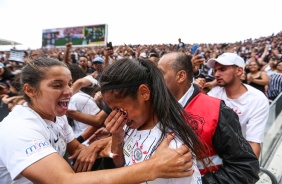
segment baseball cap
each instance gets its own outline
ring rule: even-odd
[[[144,58],[148,58],[147,57],[146,53],[142,53],[141,52],[140,57]]]
[[[243,58],[242,58],[238,55],[234,53],[225,53],[219,56],[216,59],[214,58],[208,60],[207,65],[209,68],[213,68],[216,62],[217,62],[223,65],[236,65],[236,66],[244,68],[244,66],[245,62],[244,62]]]
[[[0,68],[4,68],[4,64],[2,63],[0,63]]]
[[[104,62],[103,58],[102,58],[98,56],[99,57],[96,57],[93,61],[93,63],[104,63]]]

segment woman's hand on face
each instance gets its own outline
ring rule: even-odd
[[[127,121],[128,121],[127,112],[122,109],[117,107],[111,112],[105,121],[106,128],[112,135],[116,137],[116,136],[120,137],[120,136],[124,137],[124,132],[123,128]]]

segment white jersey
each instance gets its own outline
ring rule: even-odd
[[[83,113],[88,114],[94,115],[98,113],[100,110],[95,101],[91,96],[83,92],[80,91],[76,93],[71,97],[68,107],[69,109],[76,110]],[[75,120],[73,120],[74,122],[74,126],[71,128],[73,128],[74,136],[77,137],[81,135],[89,126],[89,125],[83,123]],[[86,140],[85,143],[87,142]]]
[[[149,159],[154,152],[157,145],[157,143],[161,136],[161,131],[157,124],[153,129],[149,130],[142,130],[138,131],[137,129],[132,129],[128,132],[126,136],[123,150],[125,159],[125,166],[126,166],[141,162],[145,160]],[[152,184],[202,184],[201,175],[196,165],[196,161],[193,157],[193,164],[192,169],[194,170],[194,174],[191,176],[183,178],[171,178],[167,179],[163,178],[159,178],[153,181],[149,181],[145,183]],[[180,140],[176,138],[170,142],[170,148],[179,148],[183,144]]]
[[[72,130],[68,124],[66,116],[56,117],[56,122],[52,122],[48,120],[43,119],[34,111],[25,104],[23,105],[17,105],[10,113],[0,124],[0,164],[0,184],[13,183],[18,183],[20,184],[33,183],[20,175],[20,173],[27,167],[48,155],[56,152],[63,157],[65,153],[67,143],[71,142],[74,138]]]
[[[242,130],[243,135],[246,139],[248,141],[259,143],[263,143],[264,133],[265,127],[267,122],[269,111],[269,104],[268,100],[264,94],[260,91],[249,85],[243,84],[248,90],[243,95],[236,99],[231,99],[227,97],[225,89],[222,87],[217,86],[212,89],[208,94],[208,95],[224,100],[225,104],[232,109],[238,114]]]

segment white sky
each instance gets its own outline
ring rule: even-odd
[[[258,38],[261,36],[268,36],[274,33],[276,34],[282,30],[282,0],[193,0],[115,0],[50,0],[46,1],[38,0],[0,0],[0,15],[1,19],[0,34],[0,38],[4,39],[13,40],[24,44],[24,47],[37,48],[41,48],[42,29],[101,24],[108,24],[108,41],[112,41],[114,45],[125,44],[146,44],[177,43],[178,38],[182,38],[182,41],[186,43],[212,43],[233,42],[251,38]]]

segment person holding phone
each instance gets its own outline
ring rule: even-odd
[[[104,61],[104,68],[105,68],[116,60],[115,59],[113,56],[114,52],[113,49],[112,42],[107,42],[106,47],[106,49],[104,51],[105,60]]]

